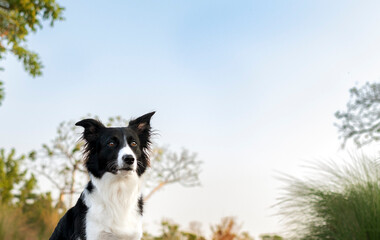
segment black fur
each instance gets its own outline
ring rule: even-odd
[[[82,200],[83,194],[78,200],[75,206],[68,210],[65,215],[61,218],[50,239],[53,240],[76,240],[79,236],[81,239],[85,239],[85,217],[88,209]]]
[[[149,153],[151,144],[150,139],[152,132],[150,125],[150,120],[155,112],[151,112],[136,119],[131,120],[128,127],[111,128],[105,127],[102,123],[97,120],[91,119],[85,119],[76,123],[75,126],[81,126],[85,129],[81,138],[85,141],[84,152],[84,163],[88,171],[95,177],[101,179],[106,172],[116,174],[118,170],[114,163],[117,158],[117,155],[120,149],[127,144],[131,144],[132,140],[137,143],[137,147],[131,147],[136,157],[137,165],[136,171],[139,177],[144,173],[149,165]],[[68,210],[66,214],[62,217],[49,240],[60,240],[67,239],[78,240],[76,239],[86,240],[86,215],[88,208],[85,204],[85,194],[82,193],[75,206]],[[143,199],[141,195],[138,201],[137,209],[142,216],[143,213]],[[94,184],[90,181],[86,187],[86,194],[91,194],[95,188]],[[103,216],[99,216],[100,220]],[[109,145],[112,141],[112,146]]]
[[[89,181],[86,188],[89,194],[90,193],[93,191],[94,187],[94,186],[91,181]]]
[[[138,207],[140,215],[143,215],[143,209],[144,203],[143,196],[140,196],[138,203]]]

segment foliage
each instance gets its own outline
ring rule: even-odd
[[[88,176],[83,164],[82,154],[80,150],[84,143],[79,139],[81,129],[75,128],[75,121],[65,121],[59,124],[56,137],[48,144],[43,144],[42,149],[30,153],[29,156],[32,161],[33,168],[35,172],[49,180],[60,193],[58,207],[63,208],[73,205],[73,195],[81,192],[86,181],[88,181]],[[165,148],[161,148],[155,147],[152,152],[151,161],[151,168],[148,173],[147,181],[148,185],[146,189],[150,189],[148,197],[152,196],[157,190],[169,184],[178,183],[188,187],[195,186],[200,184],[198,176],[200,172],[200,166],[201,162],[196,160],[196,155],[184,150],[179,155],[175,153],[170,152]],[[127,126],[129,121],[119,116],[107,118],[106,126]],[[70,196],[67,201],[64,196]],[[89,114],[86,118],[91,117]]]
[[[283,239],[282,237],[278,235],[264,234],[262,235],[260,235],[261,240],[283,240]]]
[[[253,236],[252,238],[247,232],[240,233],[240,230],[241,226],[239,226],[236,222],[235,218],[231,217],[224,217],[226,218],[222,218],[221,223],[211,227],[212,233],[212,240],[253,240]]]
[[[63,20],[62,13],[64,9],[54,0],[0,0],[0,60],[4,59],[5,55],[9,52],[15,55],[19,60],[23,62],[24,70],[34,77],[42,74],[41,69],[43,67],[38,55],[34,52],[28,50],[25,44],[27,36],[32,32],[36,32],[37,30],[42,28],[42,21],[50,21],[51,27],[58,20]],[[0,89],[0,103],[5,93]]]
[[[287,184],[284,195],[279,200],[280,214],[283,215],[294,238],[307,240],[326,239],[340,240],[349,239],[359,240],[364,239],[370,240],[380,239],[380,170],[379,159],[362,155],[358,157],[352,157],[353,162],[341,166],[334,162],[320,163],[313,168],[318,170],[319,178],[311,178],[303,180],[290,177],[283,178]]]
[[[5,240],[27,240],[38,239],[40,240],[49,238],[59,218],[58,212],[52,206],[52,200],[49,194],[42,194],[37,196],[31,204],[27,204],[23,206],[9,205],[5,205],[0,202],[0,239]]]
[[[162,221],[161,222],[161,232],[159,236],[153,236],[145,232],[143,238],[143,240],[205,240],[205,238],[204,237],[191,232],[187,231],[180,230],[180,226],[179,225],[168,220],[164,220]]]
[[[32,192],[36,185],[36,178],[32,175],[28,176],[26,170],[21,170],[21,164],[23,163],[25,156],[16,157],[15,154],[16,154],[15,149],[12,149],[9,154],[6,154],[4,149],[0,149],[0,200],[3,204],[7,205],[11,205],[16,204],[20,206],[24,205],[27,201],[34,198],[35,196]]]
[[[37,195],[33,202],[24,206],[23,208],[23,212],[26,217],[29,224],[36,232],[38,239],[47,239],[49,238],[61,216],[59,214],[57,209],[53,207],[53,200],[50,193],[41,194]]]
[[[162,220],[161,223],[161,233],[157,236],[153,236],[145,232],[142,240],[205,240],[210,238],[203,236],[200,223],[198,222],[194,222],[190,223],[189,230],[187,231],[182,230],[179,225],[169,220]],[[253,240],[253,237],[250,236],[248,232],[240,232],[240,226],[237,225],[235,218],[231,217],[222,218],[221,223],[211,227],[212,235],[210,239],[214,240]],[[273,240],[280,240],[283,238],[273,238]],[[263,240],[272,240],[272,238],[267,238]]]
[[[5,94],[5,93],[3,85],[4,85],[0,80],[0,107],[3,100],[4,100]]]
[[[0,149],[0,239],[47,239],[59,217],[57,211],[52,206],[52,200],[50,194],[36,194],[37,179],[26,170],[22,170],[22,166],[25,162],[25,156],[16,157],[16,152],[13,148],[8,155],[4,149]]]
[[[336,125],[340,134],[340,136],[343,140],[342,146],[344,147],[348,139],[352,139],[357,146],[360,147],[371,142],[380,140],[380,83],[367,83],[363,86],[359,87],[354,87],[350,89],[350,99],[347,105],[347,109],[344,111],[337,111],[334,116],[340,121],[334,125]]]

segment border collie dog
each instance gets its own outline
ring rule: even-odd
[[[142,176],[149,165],[149,155],[151,133],[150,120],[155,112],[151,112],[129,122],[128,127],[112,128],[106,127],[99,121],[92,119],[81,120],[74,125],[85,128],[82,137],[85,142],[84,151],[85,166],[91,179],[82,193],[75,206],[68,210],[66,214],[62,217],[49,240],[139,240],[142,236],[142,226],[143,200],[141,192]]]

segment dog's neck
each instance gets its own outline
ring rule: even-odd
[[[142,234],[141,224],[141,215],[138,208],[138,203],[141,196],[141,180],[135,171],[131,171],[127,172],[121,172],[117,174],[105,173],[101,178],[97,178],[91,175],[91,183],[93,186],[91,191],[87,190],[85,192],[85,203],[89,209],[88,210],[86,220],[87,221],[86,232],[88,239],[104,239],[99,237],[104,235],[104,234],[115,237],[111,239],[140,239]]]
[[[123,172],[116,174],[109,173],[105,173],[101,178],[97,178],[91,175],[91,183],[93,184],[94,188],[91,193],[91,199],[110,208],[123,210],[123,212],[136,209],[136,205],[141,195],[141,181],[136,172],[134,171],[129,172]]]

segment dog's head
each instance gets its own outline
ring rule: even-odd
[[[150,141],[151,133],[150,120],[155,112],[152,112],[130,121],[128,127],[120,127],[116,128],[112,127],[105,127],[100,121],[93,119],[85,119],[76,123],[75,126],[82,126],[84,130],[82,138],[84,139],[85,143],[84,154],[85,152],[85,165],[88,171],[95,177],[100,178],[107,172],[114,174],[122,174],[135,171],[140,177],[149,165],[149,160],[148,155],[150,148]]]

